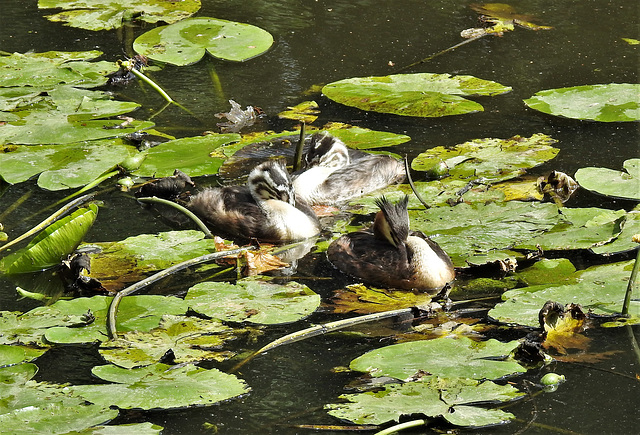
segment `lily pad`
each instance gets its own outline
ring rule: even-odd
[[[223,361],[234,356],[234,352],[221,350],[224,343],[236,339],[246,331],[239,329],[235,329],[225,325],[217,319],[205,320],[192,317],[164,315],[161,321],[159,327],[147,332],[131,331],[124,334],[116,340],[110,340],[101,344],[100,353],[106,360],[121,367],[130,368],[148,365],[158,362],[168,351],[172,351],[175,363],[190,363],[207,360]]]
[[[471,76],[452,76],[448,74],[420,73],[416,74],[403,74],[375,77],[360,77],[341,80],[324,86],[322,90],[323,94],[332,100],[345,105],[355,107],[362,110],[408,116],[427,117],[438,117],[476,112],[485,110],[480,104],[466,99],[461,96],[492,96],[509,92],[511,88],[498,83],[481,79]]]
[[[539,325],[538,314],[545,302],[550,300],[563,304],[571,303],[580,304],[584,312],[588,310],[601,315],[612,315],[620,312],[633,263],[629,261],[591,267],[576,274],[576,283],[561,285],[547,284],[510,290],[502,295],[504,302],[497,305],[489,312],[489,316],[501,322],[518,324],[537,327]],[[629,310],[629,324],[635,324],[640,323],[640,302],[632,299]]]
[[[523,100],[527,106],[538,111],[556,116],[585,120],[591,120],[603,122],[615,122],[636,121],[640,120],[640,84],[610,83],[569,87],[540,91],[530,98]]]
[[[614,241],[603,245],[595,246],[590,249],[594,253],[602,255],[611,255],[636,249],[638,249],[638,243],[633,242],[633,236],[636,234],[640,234],[640,207],[635,207],[637,208],[626,214],[623,224],[622,231]]]
[[[34,272],[59,264],[61,260],[74,250],[91,227],[97,216],[98,206],[91,203],[88,207],[79,209],[70,215],[61,219],[47,227],[34,238],[27,246],[4,258],[0,262],[0,271],[7,274]]]
[[[186,260],[211,253],[216,251],[216,245],[214,239],[206,239],[203,232],[192,230],[162,232],[157,234],[143,234],[127,238],[121,241],[111,242],[101,242],[82,245],[81,249],[94,252],[89,254],[91,259],[91,276],[101,282],[105,288],[115,291],[123,288],[125,284],[138,281],[150,274]]]
[[[627,199],[640,200],[640,158],[626,160],[623,165],[626,172],[621,172],[605,168],[593,167],[580,168],[575,175],[576,181],[584,188],[598,193],[603,195]]]
[[[334,313],[354,313],[365,314],[425,305],[431,301],[431,296],[423,292],[416,293],[398,290],[382,289],[376,289],[367,287],[361,284],[354,284],[342,289],[335,291],[331,301],[331,306]]]
[[[552,147],[556,140],[544,134],[538,133],[528,138],[517,136],[507,139],[497,139],[491,138],[477,139],[457,145],[452,148],[438,147],[430,149],[418,155],[412,162],[412,168],[419,171],[432,172],[437,165],[444,164],[450,177],[466,180],[472,179],[485,178],[487,182],[495,182],[517,177],[524,174],[527,169],[534,167],[554,158],[558,154],[559,149]]]
[[[273,38],[270,33],[258,27],[247,24],[207,17],[188,18],[168,26],[158,27],[138,37],[134,42],[133,47],[136,52],[155,60],[181,66],[188,65],[199,61],[207,52],[214,57],[225,60],[238,61],[245,61],[262,54],[268,50],[273,43]]]
[[[398,422],[401,416],[422,415],[433,418],[442,417],[454,425],[477,427],[504,423],[514,418],[512,414],[496,409],[488,409],[465,405],[480,402],[506,402],[524,395],[511,385],[499,385],[489,381],[484,382],[462,378],[441,378],[429,376],[418,382],[411,382],[386,386],[380,391],[357,394],[344,394],[339,397],[348,403],[330,404],[325,406],[329,414],[340,419],[363,425],[368,424],[378,425],[392,421]]]
[[[119,139],[108,139],[86,143],[85,142],[65,145],[19,146],[5,148],[5,152],[0,152],[0,175],[7,183],[14,184],[23,182],[38,174],[38,186],[48,190],[59,190],[79,187],[90,183],[137,151],[134,146],[126,145]]]
[[[93,367],[92,373],[102,379],[115,384],[83,385],[68,387],[72,392],[93,403],[108,406],[114,405],[122,409],[138,408],[143,409],[158,409],[183,408],[196,405],[211,405],[246,393],[250,390],[246,383],[231,374],[227,374],[216,369],[207,370],[192,365],[178,366],[171,366],[164,364],[155,364],[144,368],[126,369],[110,365]]]
[[[47,349],[38,349],[22,346],[0,344],[0,367],[4,366],[17,364],[30,361],[42,355]]]
[[[164,177],[172,175],[176,168],[192,177],[216,174],[226,158],[220,148],[233,142],[237,142],[241,137],[237,134],[212,134],[204,136],[182,138],[169,141],[152,148],[145,152],[145,157],[140,167],[133,172],[134,175],[145,177]]]
[[[518,341],[503,343],[493,339],[481,342],[477,342],[465,337],[453,338],[444,337],[439,339],[407,342],[392,345],[371,351],[351,361],[350,368],[356,371],[366,372],[375,377],[387,376],[403,380],[415,375],[420,372],[426,372],[436,376],[445,377],[461,377],[479,380],[486,379],[496,379],[527,371],[519,363],[512,359],[507,358],[518,345]]]
[[[94,31],[120,28],[126,22],[136,19],[150,23],[161,21],[168,23],[174,23],[190,16],[197,12],[201,6],[200,0],[182,0],[177,2],[157,0],[38,0],[39,9],[58,8],[66,9],[63,12],[47,16],[50,21],[65,23],[70,26]]]
[[[535,203],[511,201],[504,203],[489,203],[459,204],[453,207],[438,207],[427,210],[409,210],[410,226],[413,230],[421,231],[430,236],[449,254],[455,266],[465,266],[465,259],[478,255],[482,255],[494,250],[510,249],[517,244],[521,244],[554,227],[563,220],[556,205],[548,203]]]
[[[226,321],[240,322],[245,321],[258,324],[273,324],[290,323],[305,318],[314,312],[320,304],[320,296],[304,285],[294,282],[290,282],[285,285],[281,285],[252,279],[245,279],[233,284],[218,282],[204,282],[190,288],[185,298],[185,302],[193,310],[204,315]]]

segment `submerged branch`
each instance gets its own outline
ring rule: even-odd
[[[115,339],[117,336],[117,312],[119,304],[124,297],[136,292],[165,277],[191,266],[239,254],[256,248],[252,246],[207,254],[199,257],[193,258],[177,264],[159,272],[130,286],[116,294],[109,306],[107,321],[107,327],[110,339]]]

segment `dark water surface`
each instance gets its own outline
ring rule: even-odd
[[[229,110],[228,99],[262,108],[270,117],[261,128],[288,129],[293,125],[272,119],[275,114],[310,97],[302,94],[312,86],[354,76],[385,75],[461,41],[459,31],[478,26],[477,14],[468,7],[474,1],[293,1],[205,1],[200,15],[251,23],[274,34],[275,44],[267,54],[240,64],[206,58],[192,67],[168,67],[149,74],[171,95],[194,113],[194,117],[172,106],[158,114],[165,101],[149,88],[136,85],[117,90],[119,97],[143,104],[135,115],[140,119],[152,117],[158,128],[180,137],[216,129],[216,113]],[[408,134],[413,140],[392,151],[414,157],[425,149],[486,137],[529,136],[540,131],[558,139],[559,157],[531,172],[539,176],[553,169],[573,174],[583,166],[622,167],[623,160],[640,156],[638,123],[594,123],[550,117],[526,108],[521,100],[543,89],[598,83],[638,83],[638,49],[620,38],[638,38],[638,0],[602,1],[566,1],[542,0],[511,2],[515,9],[538,17],[537,23],[552,26],[554,30],[535,32],[520,28],[502,37],[488,37],[438,57],[407,72],[468,74],[514,87],[510,94],[477,100],[485,106],[485,112],[463,116],[427,119],[370,114],[346,108],[314,95],[322,110],[321,122],[339,121],[373,129]],[[132,416],[129,421],[150,421],[165,426],[164,434],[203,434],[202,423],[217,424],[221,433],[311,433],[285,424],[338,424],[321,409],[324,404],[335,402],[354,375],[333,373],[331,368],[347,365],[352,358],[389,342],[346,335],[330,335],[283,347],[250,362],[239,374],[253,389],[247,397],[211,407],[171,412],[154,412]],[[632,350],[632,336],[640,337],[640,327],[588,331],[589,352],[603,354],[601,361],[586,363],[553,363],[552,370],[568,378],[556,393],[540,395],[508,407],[520,421],[479,432],[515,433],[533,420],[526,433],[639,433],[640,392],[638,355]],[[34,1],[4,0],[0,12],[0,51],[102,50],[107,61],[121,58],[134,37],[154,26],[145,24],[109,32],[88,32],[48,22]],[[128,236],[172,229],[119,192],[110,191],[100,196],[105,205],[86,241],[118,241]],[[0,213],[29,191],[32,196],[17,210],[2,220],[10,237],[15,237],[45,218],[36,212],[68,194],[40,191],[34,181],[0,189]],[[91,382],[89,369],[101,362],[95,349],[70,348],[57,348],[35,362],[41,368],[37,379],[76,383]],[[29,300],[16,301],[15,283],[0,278],[0,309],[25,311],[39,304]],[[568,205],[631,209],[632,204],[582,192]],[[321,255],[303,260],[298,274],[305,276],[333,275]],[[343,280],[303,281],[327,299]],[[287,327],[271,328],[255,349],[290,331]],[[331,316],[317,314],[310,322],[333,320]],[[523,377],[536,381],[541,372],[531,371]],[[171,286],[185,290],[189,284],[172,281]],[[213,76],[217,76],[222,88],[214,87]],[[159,285],[152,292],[163,292]]]

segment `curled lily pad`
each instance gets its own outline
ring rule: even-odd
[[[273,42],[273,38],[270,33],[260,28],[247,24],[206,17],[199,17],[186,19],[168,26],[158,27],[138,37],[134,42],[133,46],[135,51],[152,59],[180,66],[192,64],[200,60],[206,52],[217,58],[234,61],[244,61],[262,54],[269,49]]]
[[[320,296],[304,285],[294,282],[290,282],[285,285],[281,285],[252,279],[245,279],[233,284],[218,282],[205,282],[190,288],[184,300],[195,312],[226,321],[246,321],[259,324],[274,324],[294,322],[308,316],[316,310],[320,304]]]
[[[116,406],[123,409],[139,408],[144,409],[155,409],[182,408],[195,405],[209,405],[241,395],[249,391],[249,387],[234,375],[225,373],[215,369],[206,370],[193,365],[171,366],[164,364],[156,364],[142,368],[126,369],[110,365],[93,367],[92,373],[104,380],[114,382],[113,384],[81,385],[69,387],[72,392],[93,403],[105,406]]]
[[[62,8],[66,11],[47,16],[50,21],[63,22],[70,26],[90,30],[109,30],[122,27],[123,23],[134,18],[151,23],[162,21],[169,23],[176,22],[190,16],[199,10],[201,5],[200,0],[164,1],[159,0],[38,0],[39,9]]]
[[[432,172],[435,167],[444,163],[447,174],[451,177],[459,179],[471,179],[486,178],[488,182],[497,182],[522,175],[526,169],[534,167],[554,158],[558,154],[559,149],[552,147],[556,140],[544,134],[538,133],[528,138],[517,136],[507,139],[497,139],[491,138],[477,139],[457,145],[452,148],[438,147],[430,149],[418,155],[412,162],[412,168],[419,171]]]
[[[422,414],[431,417],[443,417],[451,423],[460,426],[478,427],[503,423],[514,418],[512,414],[500,410],[483,408],[466,405],[481,402],[503,402],[512,400],[524,395],[511,385],[499,385],[492,382],[461,378],[441,378],[429,376],[418,382],[411,382],[386,386],[379,391],[356,394],[344,394],[339,397],[348,401],[347,403],[331,404],[325,406],[329,414],[340,419],[350,421],[357,424],[381,424],[391,421],[397,421],[404,415]]]
[[[602,84],[578,86],[540,91],[530,98],[524,100],[525,104],[531,108],[551,115],[584,120],[593,120],[603,122],[612,122],[635,121],[640,120],[640,84],[613,83],[609,84]]]
[[[404,74],[376,77],[360,77],[341,80],[324,86],[322,90],[323,94],[336,102],[363,110],[408,116],[429,117],[437,117],[482,111],[483,107],[477,103],[463,98],[463,96],[491,96],[509,92],[511,88],[498,83],[481,79],[471,76],[452,76],[448,74],[420,73],[416,74]]]
[[[369,288],[361,284],[354,284],[334,292],[331,305],[334,313],[357,313],[364,314],[417,306],[422,306],[428,304],[431,300],[431,296],[426,293],[416,293],[399,290]]]
[[[640,200],[640,158],[626,160],[623,165],[626,172],[621,172],[605,168],[589,167],[579,169],[575,174],[576,180],[583,188],[608,196],[629,199]]]
[[[74,250],[91,227],[97,216],[98,206],[92,203],[88,207],[82,208],[50,225],[41,232],[24,248],[0,260],[0,271],[9,274],[32,272],[41,270],[59,264],[61,260]]]

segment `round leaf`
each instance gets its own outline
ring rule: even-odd
[[[623,84],[611,83],[570,87],[546,90],[538,92],[530,98],[524,100],[525,104],[531,108],[548,114],[570,118],[606,122],[635,121],[640,120],[640,84]]]
[[[418,73],[420,74],[402,74],[378,77],[363,77],[346,79],[331,83],[322,88],[323,94],[336,102],[363,110],[408,116],[427,117],[437,117],[483,111],[483,106],[460,96],[499,95],[512,89],[498,83],[481,79],[471,76],[452,76],[448,74]]]
[[[235,61],[244,61],[262,54],[269,49],[273,42],[273,38],[270,33],[260,28],[247,24],[205,17],[187,19],[168,26],[158,27],[142,35],[135,40],[133,46],[135,51],[155,60],[181,66],[192,64],[199,61],[207,51],[213,56],[221,59]]]
[[[605,168],[592,167],[582,168],[577,171],[575,175],[576,180],[583,188],[605,195],[620,198],[640,200],[640,158],[625,160],[624,167],[627,172],[621,172]]]

